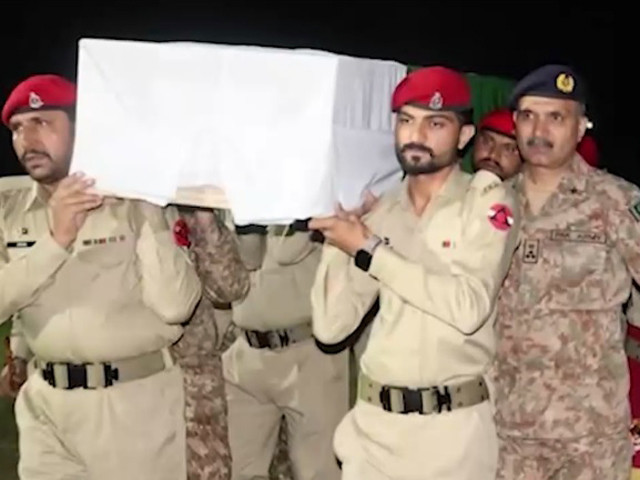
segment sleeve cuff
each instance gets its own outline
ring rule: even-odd
[[[37,260],[43,264],[49,264],[53,263],[57,267],[67,259],[70,255],[70,250],[65,248],[58,244],[51,234],[48,233],[39,240],[36,243],[32,248],[30,254],[31,259],[37,258]]]
[[[375,250],[372,256],[371,264],[368,273],[372,276],[379,280],[389,279],[396,272],[400,269],[401,258],[391,248],[381,243]]]

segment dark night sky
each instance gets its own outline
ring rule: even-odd
[[[534,1],[468,2],[452,1],[354,1],[332,2],[308,1],[272,2],[160,1],[144,5],[140,2],[72,2],[33,3],[23,0],[4,2],[1,13],[4,27],[0,32],[3,66],[0,82],[0,94],[4,100],[13,86],[27,75],[50,71],[75,77],[76,41],[83,36],[146,40],[185,40],[224,43],[316,48],[358,56],[390,59],[417,65],[442,64],[466,71],[518,79],[536,66],[553,62],[570,64],[586,78],[591,90],[590,115],[596,126],[594,133],[601,147],[604,165],[613,172],[640,184],[640,174],[637,170],[640,143],[630,121],[632,109],[627,105],[629,89],[637,85],[637,75],[616,76],[615,62],[634,55],[623,36],[631,37],[631,31],[623,28],[614,15],[614,1],[586,9],[586,2]],[[0,173],[14,173],[20,170],[11,152],[8,133],[4,129],[0,139]],[[618,46],[620,53],[614,48],[614,32]]]

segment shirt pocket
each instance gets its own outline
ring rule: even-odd
[[[454,268],[454,261],[459,257],[460,252],[466,248],[462,243],[462,225],[461,220],[454,215],[436,214],[429,221],[422,224],[419,228],[419,233],[416,237],[417,244],[413,250],[416,256],[415,260],[438,272],[452,272]]]
[[[136,244],[133,232],[126,230],[111,231],[106,235],[102,235],[89,238],[81,238],[76,243],[76,256],[79,262],[92,266],[103,268],[115,268],[135,258],[135,248]]]
[[[543,255],[547,258],[548,277],[547,302],[549,308],[563,310],[589,310],[602,308],[605,283],[605,271],[609,248],[605,243],[586,242],[554,239],[552,234],[542,242]]]

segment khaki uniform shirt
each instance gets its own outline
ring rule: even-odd
[[[623,346],[625,330],[621,307],[629,298],[632,279],[640,280],[640,191],[636,186],[605,172],[594,169],[577,157],[572,161],[571,170],[535,216],[531,213],[522,190],[522,174],[513,179],[513,188],[520,195],[523,219],[520,244],[500,296],[498,323],[499,344],[495,369],[497,422],[502,434],[530,438],[570,438],[627,431],[629,417],[628,396],[629,386],[627,362]]]
[[[151,352],[170,345],[182,334],[180,323],[189,318],[201,296],[201,285],[195,270],[186,253],[176,245],[162,209],[145,202],[109,198],[99,209],[90,213],[71,249],[62,249],[50,235],[50,213],[45,192],[35,183],[0,193],[0,319],[5,320],[18,313],[18,325],[27,345],[15,345],[17,353],[29,350],[43,360],[75,363],[110,361]]]
[[[248,234],[239,236],[241,254],[251,272],[251,285],[248,296],[244,300],[233,305],[233,320],[236,325],[244,329],[264,331],[291,327],[311,323],[311,313],[310,292],[320,258],[321,245],[311,241],[308,232],[297,232],[289,235],[277,234],[270,229],[266,235]]]
[[[369,272],[365,273],[356,267],[352,258],[334,247],[325,246],[312,295],[314,333],[321,342],[335,343],[347,337],[357,327],[376,296],[380,294],[380,310],[372,325],[369,339],[361,359],[362,371],[374,380],[389,385],[416,388],[459,382],[484,374],[493,358],[495,341],[493,328],[496,298],[517,241],[518,217],[513,215],[511,228],[501,229],[494,225],[504,225],[503,205],[515,212],[516,199],[493,174],[483,170],[472,176],[457,169],[451,173],[442,189],[430,202],[420,218],[415,214],[408,195],[406,182],[382,197],[372,212],[366,216],[365,222],[372,232],[385,240],[374,252]]]

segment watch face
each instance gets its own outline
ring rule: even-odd
[[[354,259],[355,261],[355,265],[362,270],[366,272],[368,271],[372,260],[372,255],[368,252],[364,250],[358,250],[356,254]]]

